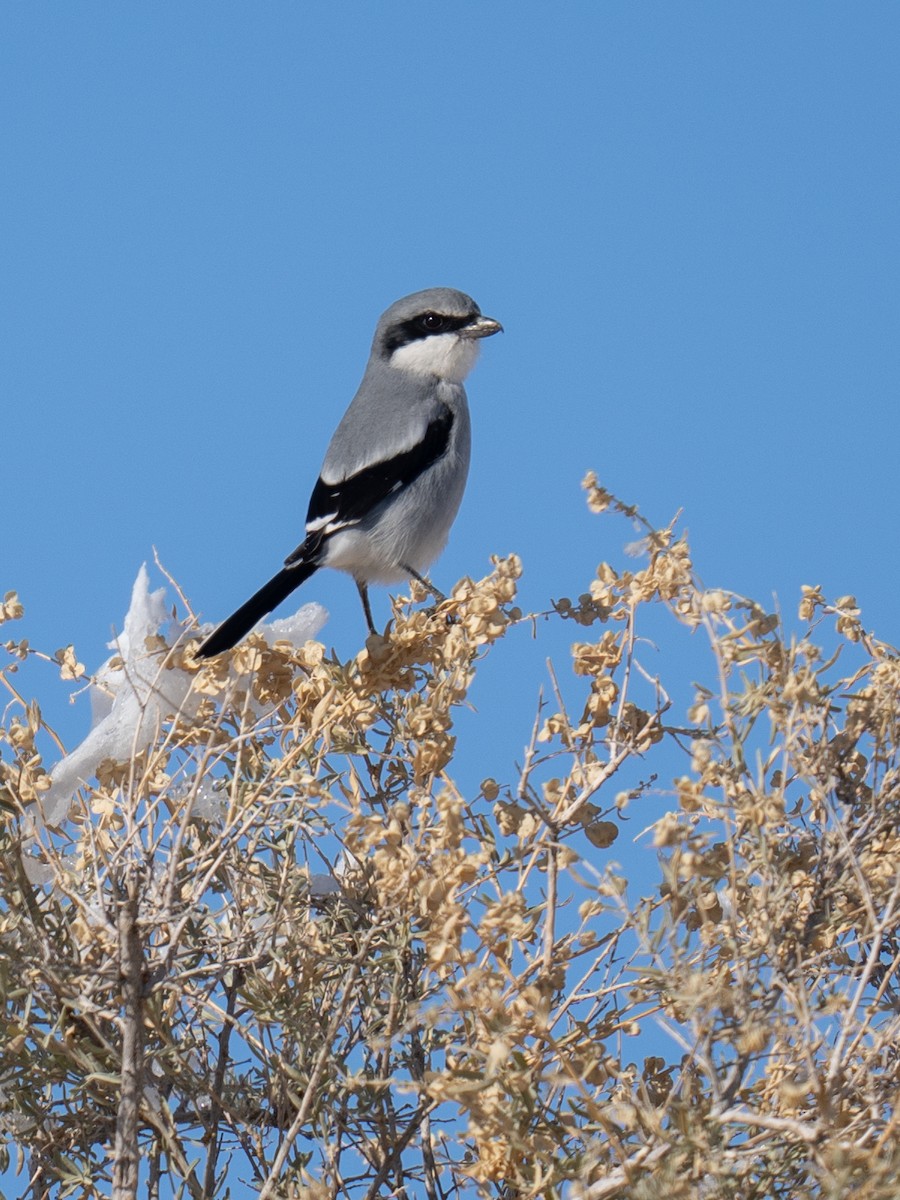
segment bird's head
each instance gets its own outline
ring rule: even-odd
[[[465,379],[477,360],[480,339],[502,331],[501,323],[482,315],[478,306],[468,295],[451,288],[434,288],[411,294],[393,304],[382,316],[376,329],[372,352],[393,369],[459,384]]]

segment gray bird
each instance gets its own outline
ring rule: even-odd
[[[361,385],[333,435],[308,507],[305,540],[286,558],[284,567],[203,642],[196,656],[207,659],[235,646],[259,621],[323,565],[348,572],[357,584],[369,630],[375,632],[367,590],[370,583],[390,584],[412,578],[419,581],[440,601],[445,598],[423,576],[444,547],[464,491],[470,458],[470,418],[463,382],[477,360],[480,339],[502,331],[499,321],[483,316],[471,297],[448,287],[418,291],[394,303],[380,318]]]

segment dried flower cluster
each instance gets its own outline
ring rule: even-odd
[[[312,641],[298,649],[253,635],[229,656],[198,666],[189,639],[148,638],[145,651],[162,684],[170,671],[190,674],[189,696],[126,761],[102,761],[59,823],[41,822],[52,745],[39,706],[20,695],[17,666],[35,653],[26,640],[7,640],[6,717],[0,735],[0,1012],[0,1124],[25,1196],[258,1196],[276,1199],[398,1196],[634,1198],[896,1197],[900,1162],[896,1111],[900,1077],[900,773],[900,660],[867,633],[852,596],[833,603],[806,587],[793,632],[757,604],[697,582],[686,541],[672,526],[657,531],[588,476],[585,485],[591,510],[618,512],[644,528],[634,571],[602,564],[582,595],[526,617],[514,607],[519,560],[497,560],[486,579],[462,581],[437,612],[397,604],[389,631],[343,663]],[[497,639],[539,635],[547,622],[577,626],[569,671],[551,670],[552,705],[540,704],[521,765],[466,795],[454,780],[455,715]],[[705,636],[708,671],[679,712],[684,680],[651,675],[640,658],[643,628],[663,608],[673,638]],[[610,857],[625,819],[645,830],[625,869]],[[84,675],[72,646],[42,658],[69,681]],[[0,622],[24,619],[13,592],[0,604]],[[508,680],[511,688],[539,690],[541,680]],[[484,729],[484,761],[493,761],[490,729]]]

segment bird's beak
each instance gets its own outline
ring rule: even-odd
[[[464,327],[460,330],[460,335],[467,338],[483,338],[503,331],[503,327],[499,322],[492,318],[484,316],[478,316],[469,324]]]

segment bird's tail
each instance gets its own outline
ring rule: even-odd
[[[296,566],[282,569],[226,620],[206,639],[195,653],[195,657],[201,659],[211,658],[235,646],[253,627],[260,619],[272,610],[316,571],[317,564],[301,563]]]

